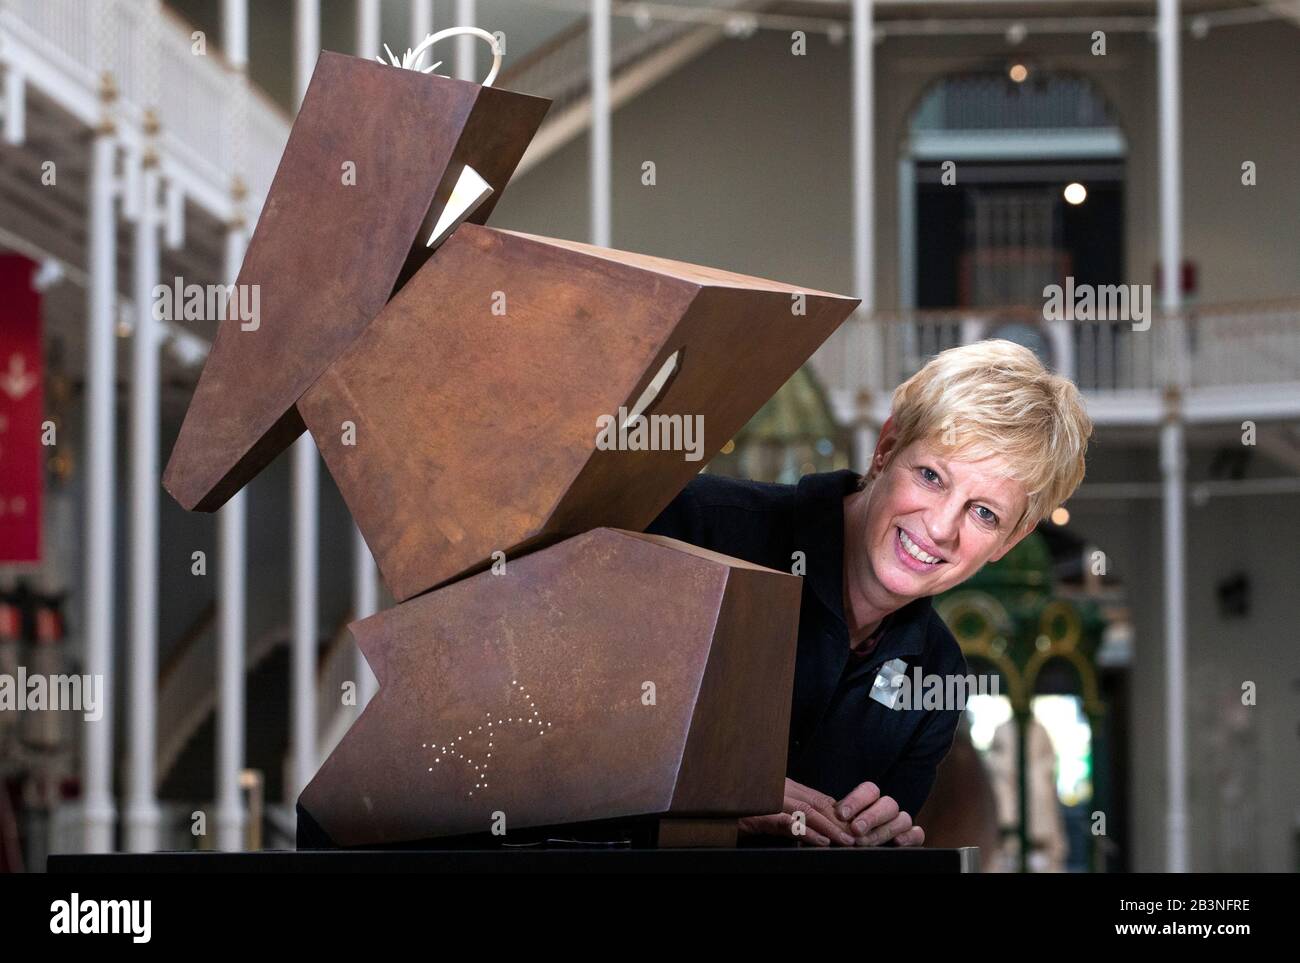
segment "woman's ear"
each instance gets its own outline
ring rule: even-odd
[[[882,473],[885,465],[889,460],[897,441],[897,431],[894,426],[892,412],[880,429],[867,477],[873,479]]]

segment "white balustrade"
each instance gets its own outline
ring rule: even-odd
[[[140,125],[146,108],[155,108],[161,125],[161,142],[165,159],[207,183],[206,197],[229,197],[235,153],[231,143],[231,117],[235,106],[236,74],[226,62],[215,36],[203,37],[202,53],[196,52],[192,26],[165,10],[158,30],[145,31],[142,19],[148,12],[134,0],[6,0],[2,14],[14,26],[13,41],[31,48],[30,54],[71,84],[66,88],[94,103],[104,71],[110,72],[119,97],[115,111],[122,125]],[[238,172],[250,192],[248,207],[253,214],[260,209],[288,135],[290,117],[261,94],[249,92],[245,122],[237,135],[246,139],[240,152],[250,169]],[[93,42],[89,4],[102,3],[109,32],[107,50],[101,53]],[[150,85],[156,89],[156,103],[144,103]],[[153,51],[147,48],[151,36],[157,41]],[[228,211],[211,211],[224,218]]]

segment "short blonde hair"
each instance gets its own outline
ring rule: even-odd
[[[1007,340],[989,339],[941,352],[894,391],[891,418],[898,437],[889,459],[916,440],[936,441],[944,454],[978,460],[997,455],[1008,464],[1011,476],[1024,485],[1028,495],[1027,508],[1011,533],[1032,529],[1072,495],[1084,477],[1086,449],[1094,429],[1076,386],[1069,379],[1049,372],[1031,350]]]

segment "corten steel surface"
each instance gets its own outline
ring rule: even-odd
[[[550,105],[549,100],[393,67],[325,51],[320,56],[239,273],[239,285],[259,285],[260,327],[244,331],[236,318],[223,319],[164,476],[164,486],[186,510],[215,511],[304,430],[295,405],[302,393],[382,309],[398,281],[428,257],[424,244],[464,165],[473,166],[495,190],[469,218],[485,221]],[[344,184],[344,163],[355,163],[355,184]]]
[[[779,811],[782,803],[801,579],[656,536],[600,528],[508,563],[504,574],[483,572],[350,626],[380,683],[379,691],[297,801],[340,847],[490,832],[497,811],[510,829],[650,814],[720,817]],[[643,704],[646,682],[654,683],[654,705]]]
[[[395,597],[401,601],[486,565],[497,550],[511,556],[598,526],[641,530],[849,315],[859,300],[669,260],[468,224],[462,225],[302,398],[298,407]],[[647,412],[651,415],[703,416],[702,460],[687,460],[682,450],[600,450],[596,420],[631,407],[674,351],[680,366]],[[793,293],[806,297],[806,314],[795,314]],[[505,315],[492,313],[504,295]]]

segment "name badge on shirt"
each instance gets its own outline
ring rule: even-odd
[[[896,658],[883,665],[873,684],[870,695],[871,699],[880,703],[891,709],[896,709],[901,698],[902,688],[902,680],[905,676],[907,665],[902,659]]]

